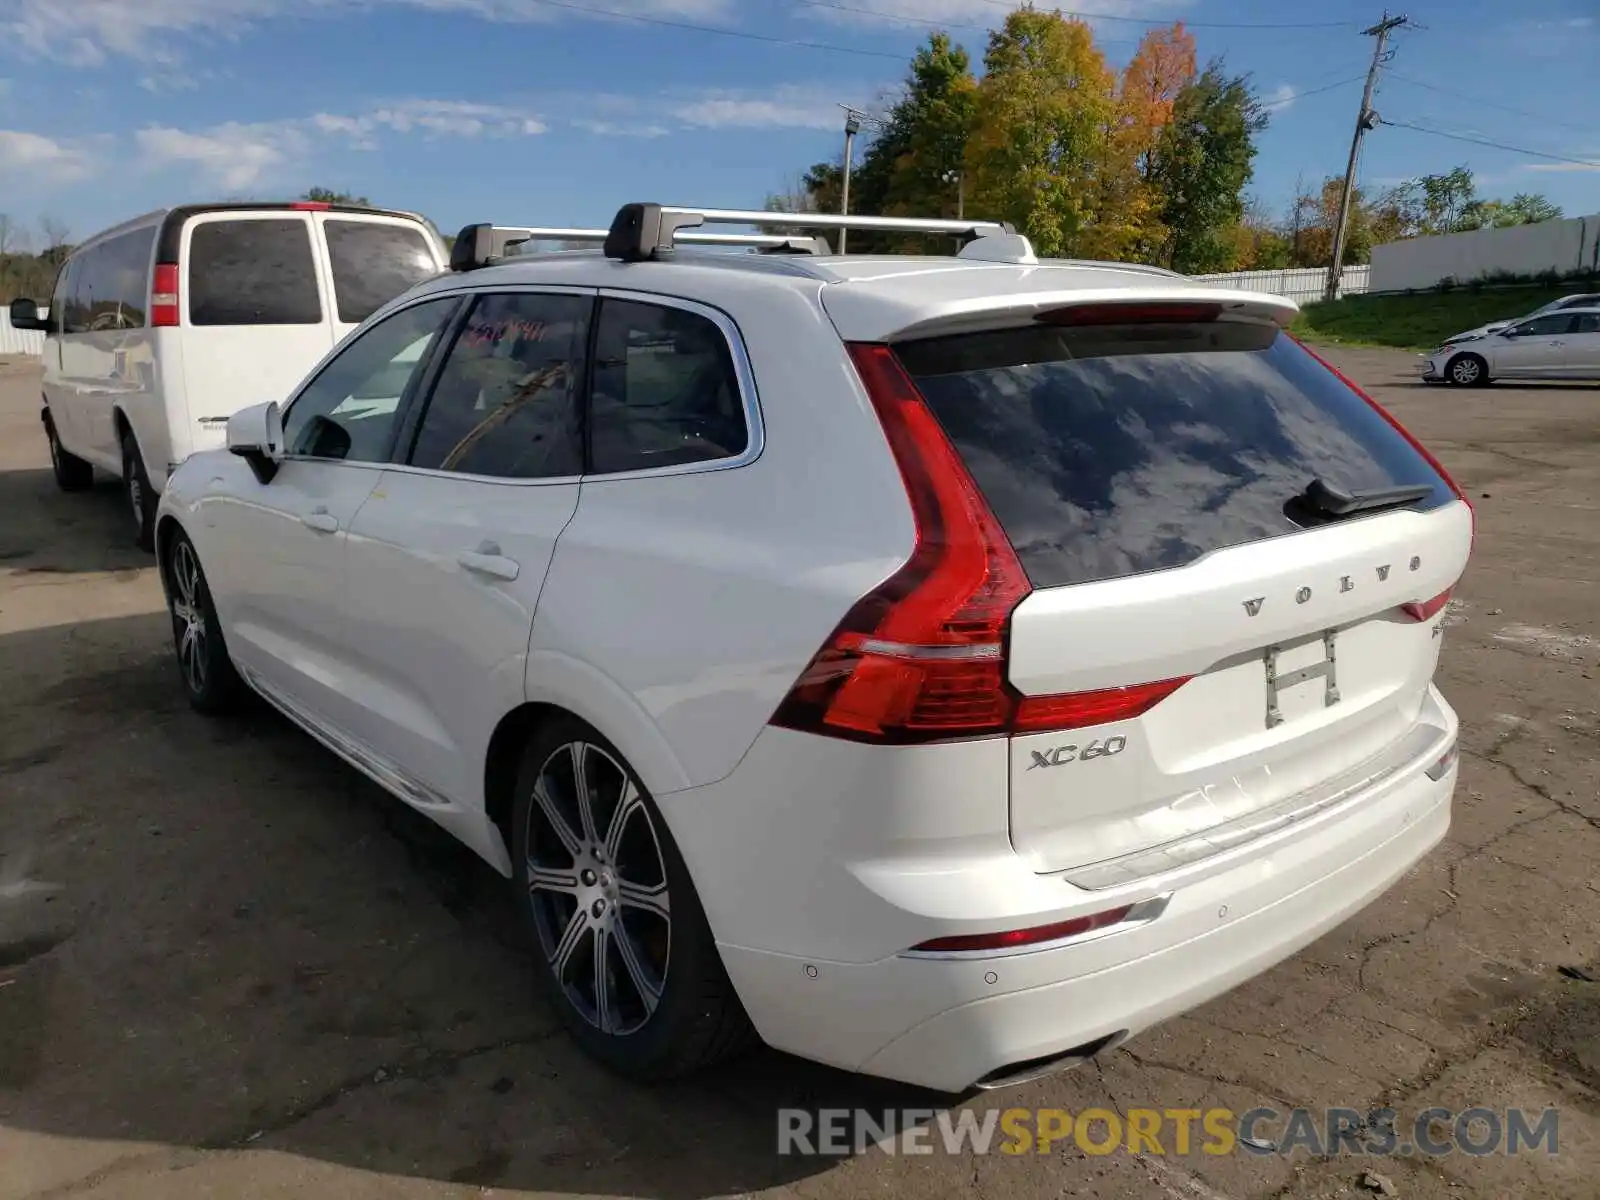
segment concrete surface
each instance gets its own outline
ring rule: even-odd
[[[967,1104],[1088,1108],[1333,1105],[1560,1107],[1560,1154],[1426,1160],[1083,1153],[822,1159],[775,1155],[777,1107],[926,1105],[930,1099],[763,1053],[691,1084],[651,1090],[619,1083],[576,1054],[537,998],[499,880],[425,823],[270,714],[207,723],[183,705],[151,561],[131,547],[120,492],[57,493],[36,419],[37,376],[27,364],[0,365],[0,1197],[426,1197],[573,1193],[683,1200],[744,1193],[817,1199],[1080,1196],[1244,1200],[1365,1194],[1368,1170],[1406,1197],[1596,1196],[1600,1174],[1600,985],[1562,976],[1561,966],[1600,976],[1600,651],[1600,388],[1437,391],[1411,383],[1409,355],[1335,351],[1470,487],[1480,518],[1477,552],[1446,635],[1442,685],[1463,716],[1466,751],[1452,837],[1381,901],[1286,965],[1083,1071]]]

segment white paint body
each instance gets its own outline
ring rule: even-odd
[[[613,742],[650,790],[682,851],[733,982],[758,1031],[772,1046],[844,1068],[956,1091],[1003,1067],[1153,1024],[1223,991],[1289,955],[1378,896],[1445,835],[1455,777],[1456,717],[1432,685],[1441,619],[1403,620],[1397,607],[1446,590],[1466,566],[1473,527],[1467,505],[1372,516],[1214,553],[1180,569],[1032,593],[1013,614],[1010,683],[1023,694],[1060,693],[1191,674],[1196,678],[1143,716],[1107,727],[911,747],[869,746],[771,726],[772,713],[850,607],[908,560],[916,532],[904,482],[843,342],[1003,326],[1041,308],[1105,298],[1214,299],[1287,322],[1294,307],[1273,296],[1220,291],[1130,268],[860,258],[793,261],[741,255],[630,265],[569,253],[423,283],[371,319],[442,294],[539,288],[612,290],[717,310],[743,375],[753,448],[735,462],[521,484],[377,464],[290,459],[267,485],[227,451],[194,455],[172,478],[160,512],[188,532],[204,565],[230,651],[246,679],[340,753],[509,874],[508,843],[485,798],[486,755],[498,724],[527,703],[551,705],[583,717]],[[1164,896],[1166,911],[1139,926],[1017,953],[941,958],[906,953],[933,938],[1042,925]],[[1276,643],[1289,659],[1338,626],[1344,703],[1324,709],[1316,683],[1282,693],[1286,724],[1265,729],[1261,647]],[[1033,751],[1117,735],[1127,752],[1056,771],[1028,770]],[[462,565],[487,542],[518,569],[507,579]]]

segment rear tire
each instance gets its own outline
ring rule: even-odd
[[[221,715],[235,710],[246,690],[231,661],[204,574],[191,541],[181,529],[173,532],[165,548],[168,603],[173,629],[175,655],[186,695],[193,709],[207,715]]]
[[[525,750],[515,784],[513,862],[517,901],[530,930],[538,979],[567,1030],[584,1051],[621,1075],[646,1082],[689,1075],[750,1047],[757,1039],[725,970],[683,860],[653,800],[619,754],[594,728],[565,716],[538,729]]]
[[[124,489],[135,520],[134,542],[140,549],[150,552],[154,550],[154,535],[158,500],[149,480],[136,440],[131,431],[123,431],[121,442]]]
[[[61,444],[50,415],[47,409],[43,417],[54,477],[59,489],[65,492],[87,491],[93,484],[93,468],[91,464],[67,451]]]
[[[1450,384],[1463,387],[1479,387],[1487,385],[1490,381],[1487,362],[1480,356],[1472,353],[1458,354],[1448,362],[1444,374]]]

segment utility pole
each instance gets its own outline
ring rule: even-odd
[[[845,108],[846,117],[845,126],[845,142],[842,184],[841,215],[849,215],[849,196],[854,144],[855,138],[862,128],[862,113],[847,106],[840,106]],[[847,229],[841,228],[839,232],[839,254],[844,255],[847,251]]]
[[[1371,106],[1382,65],[1390,58],[1387,48],[1389,33],[1410,23],[1406,16],[1388,17],[1387,12],[1380,22],[1362,32],[1375,38],[1374,54],[1366,81],[1360,110],[1351,146],[1333,241],[1332,255],[1324,298],[1331,301],[1337,298],[1341,279],[1348,223],[1361,147],[1365,134],[1379,123],[1378,115]]]

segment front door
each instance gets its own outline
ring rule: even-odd
[[[350,624],[345,637],[353,675],[365,692],[353,732],[362,742],[401,770],[420,804],[481,807],[487,742],[499,719],[523,702],[526,657],[534,613],[556,542],[577,507],[582,458],[579,388],[593,294],[574,289],[488,293],[474,300],[424,402],[414,405],[401,453],[355,518],[348,547]]]
[[[271,697],[324,732],[347,729],[362,698],[347,665],[345,593],[347,545],[352,522],[382,476],[397,430],[398,418],[431,347],[458,304],[456,297],[441,297],[413,305],[380,322],[334,357],[291,403],[284,417],[286,458],[268,484],[258,482],[242,460],[224,457],[219,468],[232,476],[220,493],[237,509],[227,517],[228,539],[210,539],[201,549],[219,606],[228,625],[233,657]]]
[[[1526,378],[1559,377],[1566,368],[1567,337],[1576,320],[1572,314],[1558,312],[1534,318],[1513,326],[1501,334],[1493,351],[1492,375],[1502,378]]]

